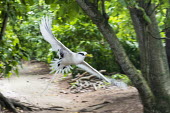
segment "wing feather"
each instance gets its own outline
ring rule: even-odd
[[[94,75],[105,80],[110,83],[112,82],[102,74],[95,69],[86,62],[84,60],[82,63],[77,65],[79,67],[85,70],[93,75]]]
[[[42,34],[44,39],[51,44],[53,51],[65,50],[66,51],[70,53],[73,51],[70,50],[66,47],[58,40],[55,38],[51,30],[51,19],[48,18],[50,17],[43,17],[40,24],[40,30]]]
[[[113,79],[110,79],[106,77],[91,66],[86,62],[85,61],[83,62],[82,63],[77,65],[79,67],[90,73],[91,73],[91,74],[103,79],[111,84],[113,84],[121,88],[126,89],[127,88],[127,84],[124,83],[124,82]]]

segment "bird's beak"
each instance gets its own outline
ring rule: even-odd
[[[91,54],[86,54],[86,57],[93,57],[93,55]]]

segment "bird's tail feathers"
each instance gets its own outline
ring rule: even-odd
[[[65,66],[64,70],[63,67],[64,66],[57,65],[61,63],[61,60],[59,59],[54,59],[54,61],[52,61],[51,65],[50,63],[51,67],[50,69],[53,70],[49,73],[54,73],[55,71],[55,73],[51,79],[48,83],[46,87],[41,94],[41,95],[47,90],[49,85],[51,84],[54,79],[55,79],[56,75],[62,73],[60,74],[64,74],[64,72],[68,73],[72,68],[69,64],[69,66]]]
[[[109,83],[123,89],[127,89],[127,84],[122,81],[117,80],[110,78],[103,76],[105,75],[99,74],[101,76],[98,76],[98,77],[103,79]]]
[[[111,80],[103,75],[104,74],[98,73],[100,76],[97,76],[98,78],[103,79],[109,83],[111,84]]]
[[[59,59],[54,59],[54,61],[52,61],[51,65],[50,63],[51,67],[50,69],[53,70],[49,73],[54,73],[54,72],[58,74],[62,74],[67,73],[71,71],[71,69],[74,69],[69,65],[65,66],[61,65],[61,60]]]
[[[41,94],[41,95],[47,90],[49,86],[53,81],[55,78],[57,74],[58,73],[55,73],[50,80]]]
[[[110,79],[111,83],[112,84],[118,87],[123,89],[127,89],[128,85],[122,81],[113,79]]]

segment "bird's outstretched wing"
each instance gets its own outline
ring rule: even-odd
[[[75,65],[77,66],[92,74],[93,75],[94,75],[105,80],[110,83],[111,83],[111,81],[99,72],[87,63],[88,62],[83,61],[81,64]]]
[[[43,17],[40,24],[40,30],[45,40],[51,44],[53,51],[62,51],[60,50],[65,51],[70,53],[73,52],[66,47],[58,40],[55,38],[51,30],[51,19],[48,18],[50,17]]]
[[[124,82],[115,80],[116,79],[111,79],[106,77],[91,66],[86,62],[84,60],[81,64],[75,65],[77,66],[92,74],[93,75],[94,75],[98,77],[103,79],[111,84],[113,84],[117,86],[122,88],[126,88],[127,86]]]

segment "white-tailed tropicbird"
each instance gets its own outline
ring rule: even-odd
[[[51,80],[53,80],[55,77],[57,73],[67,73],[72,69],[71,65],[75,65],[96,76],[103,79],[108,82],[111,83],[112,83],[118,86],[123,87],[126,85],[125,83],[112,79],[107,78],[91,66],[86,62],[84,60],[87,55],[88,55],[87,52],[79,52],[77,53],[73,52],[63,45],[60,41],[55,38],[51,30],[51,20],[47,17],[43,17],[40,24],[40,30],[42,34],[44,39],[51,44],[52,48],[53,51],[57,51],[57,55],[59,56],[59,59],[54,59],[56,60],[52,61],[51,67],[52,65],[52,70],[55,71],[55,74]]]

